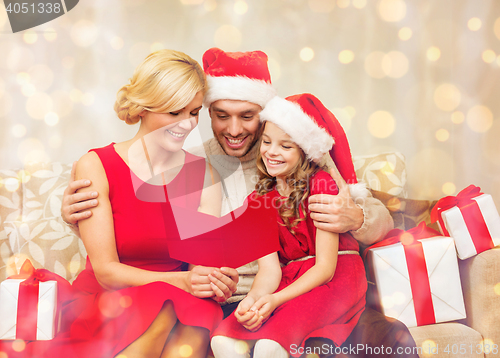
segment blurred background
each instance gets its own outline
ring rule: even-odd
[[[65,15],[32,29],[13,34],[9,24],[4,5],[0,3],[0,169],[21,169],[24,163],[35,161],[58,161],[68,163],[78,159],[89,149],[128,139],[135,134],[137,127],[127,125],[115,117],[113,106],[117,90],[127,82],[136,66],[152,51],[168,48],[184,51],[199,62],[206,49],[216,46],[228,51],[262,50],[268,54],[273,83],[281,96],[307,92],[315,94],[338,117],[345,129],[354,155],[364,155],[394,151],[401,152],[407,160],[408,196],[415,199],[437,199],[446,195],[453,195],[470,184],[478,185],[500,205],[500,0],[193,0],[80,0],[77,6]],[[192,135],[187,146],[211,137],[210,123],[206,111],[200,118],[200,131]]]

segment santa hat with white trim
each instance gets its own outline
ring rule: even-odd
[[[218,48],[211,48],[204,53],[203,58],[203,66],[207,77],[208,89],[204,99],[204,104],[208,107],[214,102],[218,100],[239,100],[246,101],[260,105],[263,108],[269,100],[276,96],[276,92],[271,83],[271,79],[267,64],[267,55],[261,51],[243,52],[225,52]]]
[[[320,100],[311,94],[306,93],[283,98],[277,96],[270,100],[260,114],[260,120],[274,123],[290,136],[293,141],[303,150],[308,158],[314,161],[318,161],[328,152],[342,177],[349,185],[352,198],[365,197],[369,194],[366,185],[357,181],[349,145],[345,132],[335,116],[323,105]]]

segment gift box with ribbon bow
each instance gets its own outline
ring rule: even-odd
[[[378,301],[378,307],[385,315],[400,320],[409,327],[420,326],[466,318],[466,316],[457,258],[453,238],[440,236],[439,232],[429,228],[422,222],[419,226],[408,231],[397,229],[390,231],[384,240],[368,248],[364,253],[367,263],[369,280],[375,284],[371,293]]]
[[[26,340],[52,340],[57,332],[59,317],[59,303],[69,298],[71,286],[67,280],[45,269],[35,269],[29,260],[26,260],[22,266],[19,274],[11,276],[0,284],[0,340],[7,340],[21,339]]]
[[[433,209],[431,215],[432,222],[438,221],[441,232],[446,236],[451,236],[455,241],[458,257],[463,260],[494,247],[500,245],[500,217],[491,196],[490,195],[481,193],[480,188],[473,185],[471,185],[454,196],[450,196],[440,199]]]

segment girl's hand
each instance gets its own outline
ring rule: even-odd
[[[276,308],[279,306],[279,302],[274,294],[267,294],[262,297],[251,307],[250,311],[255,311],[262,319],[261,325],[262,324],[267,321]]]
[[[256,312],[250,311],[250,309],[255,302],[255,301],[252,297],[248,296],[246,296],[239,304],[237,308],[234,313],[235,316],[238,322],[243,325],[248,324],[254,317]]]

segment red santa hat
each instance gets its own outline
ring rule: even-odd
[[[320,100],[311,94],[306,93],[283,98],[277,96],[270,100],[260,114],[260,120],[274,123],[290,136],[293,141],[303,150],[308,158],[314,161],[318,161],[328,152],[344,180],[348,183],[351,194],[354,198],[368,196],[366,185],[357,181],[348,140],[342,127],[334,115],[322,104]]]
[[[260,105],[263,108],[269,100],[276,96],[276,92],[271,83],[270,75],[267,64],[267,55],[261,51],[245,52],[225,52],[218,48],[211,48],[204,53],[203,58],[203,66],[207,77],[208,89],[204,99],[205,106],[209,107],[210,104],[218,100],[239,100],[246,101]]]

